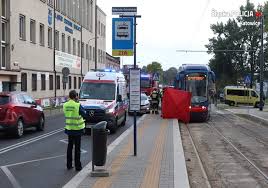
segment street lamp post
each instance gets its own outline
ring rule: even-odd
[[[89,43],[91,40],[98,39],[98,36],[97,38],[95,37],[90,39],[89,39],[87,43],[88,45],[89,46],[90,46]],[[90,69],[89,68],[90,60],[89,53],[88,55],[88,72]],[[94,51],[93,53],[95,53]],[[96,48],[95,49],[96,51]],[[87,51],[87,53],[88,53],[88,52]],[[90,51],[90,53],[91,53],[91,52]],[[96,58],[96,57],[95,56],[95,58]]]

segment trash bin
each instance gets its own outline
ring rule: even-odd
[[[92,160],[94,165],[97,166],[104,166],[106,162],[107,148],[107,135],[109,134],[109,130],[106,129],[107,122],[106,121],[103,121],[91,127],[93,128],[92,132],[93,131],[92,137],[93,135],[93,146],[92,148],[93,156]]]

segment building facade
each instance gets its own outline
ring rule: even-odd
[[[109,55],[111,54],[106,53],[106,59],[105,68],[110,69],[116,70],[120,70],[120,57],[116,57]]]
[[[0,27],[1,45],[0,55],[1,59],[0,74],[0,91],[16,90],[28,92],[35,98],[42,98],[66,96],[71,89],[79,89],[84,75],[89,71],[95,68],[95,58],[97,58],[97,68],[105,68],[106,36],[106,15],[96,4],[96,0],[54,0],[29,0],[25,1],[17,0],[1,0],[0,11],[2,23]],[[95,57],[95,10],[97,10],[97,42],[97,57]],[[62,71],[63,67],[68,67],[70,71],[67,79],[68,83],[63,84],[63,78]],[[53,15],[55,10],[55,18]]]

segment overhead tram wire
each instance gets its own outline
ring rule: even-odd
[[[202,53],[206,52],[204,53],[220,52],[255,52],[258,50],[242,50],[230,49],[232,50],[226,49],[220,49],[218,50],[176,50],[176,52],[182,52],[189,53],[187,52],[192,53]]]

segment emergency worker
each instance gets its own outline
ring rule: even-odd
[[[154,113],[158,114],[159,100],[159,92],[158,94],[157,90],[154,90],[151,95],[152,103],[152,113]]]
[[[73,145],[75,145],[75,165],[76,171],[81,171],[82,167],[80,159],[81,151],[80,152],[81,144],[81,136],[82,136],[84,132],[85,124],[84,120],[82,116],[85,116],[86,114],[85,110],[82,107],[78,101],[78,96],[75,90],[73,90],[69,92],[69,99],[65,104],[64,102],[63,108],[65,119],[65,132],[68,136],[67,160],[67,168],[68,170],[73,168],[72,163],[72,155]]]

